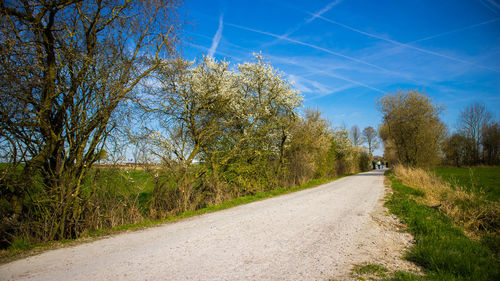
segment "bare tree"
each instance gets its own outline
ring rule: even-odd
[[[356,146],[360,146],[364,141],[362,134],[358,126],[357,125],[353,125],[351,129],[351,132],[350,132],[353,145]]]
[[[370,155],[372,155],[374,150],[378,148],[379,146],[378,136],[376,131],[375,131],[373,127],[369,126],[362,131],[362,139],[364,144],[365,142],[368,146],[368,151]]]
[[[137,165],[142,166],[146,165],[150,163],[150,159],[149,155],[151,154],[150,148],[148,147],[148,143],[144,141],[134,142],[133,157],[134,155],[134,163],[137,167]]]
[[[90,1],[63,0],[59,1],[0,1],[1,48],[0,53],[0,99],[2,131],[0,137],[3,143],[8,143],[15,169],[22,170],[19,176],[2,183],[2,191],[7,183],[14,188],[6,196],[12,203],[12,215],[18,219],[24,212],[23,202],[28,190],[36,186],[42,186],[44,197],[34,204],[46,213],[38,217],[43,219],[43,236],[48,239],[74,237],[81,231],[79,227],[85,201],[82,197],[81,184],[83,177],[97,159],[108,135],[114,127],[110,121],[117,106],[124,100],[131,96],[138,83],[159,66],[160,58],[171,55],[177,38],[178,21],[175,12],[179,2],[175,0],[155,1],[104,1],[98,0]]]
[[[480,162],[481,146],[483,131],[484,128],[488,123],[491,119],[491,113],[489,112],[484,104],[476,102],[468,106],[460,113],[459,122],[459,132],[470,141],[468,146],[466,159],[469,164],[477,164]]]

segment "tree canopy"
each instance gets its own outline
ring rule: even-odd
[[[430,167],[438,163],[440,159],[440,143],[445,133],[445,127],[439,118],[439,114],[443,108],[432,104],[429,98],[417,90],[398,90],[397,92],[388,94],[378,100],[379,109],[383,115],[383,123],[379,129],[381,137],[385,145],[386,156],[392,161],[415,167]]]

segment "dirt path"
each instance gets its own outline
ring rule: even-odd
[[[366,229],[373,221],[371,217],[384,193],[383,171],[377,170],[344,178],[322,186],[205,215],[140,231],[125,233],[91,243],[55,250],[0,266],[0,280],[327,280],[333,277],[344,276],[351,266],[353,253],[359,252],[360,241],[366,244]]]

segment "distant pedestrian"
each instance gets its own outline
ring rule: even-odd
[[[372,161],[372,168],[375,169],[376,169],[376,163],[373,159]]]
[[[380,169],[381,163],[379,160],[377,163],[378,169]]]

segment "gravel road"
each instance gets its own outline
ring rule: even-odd
[[[343,178],[318,187],[240,206],[229,209],[143,230],[116,235],[90,243],[50,251],[0,266],[0,280],[327,280],[348,266],[349,256],[355,253],[356,244],[367,234],[363,230],[370,221],[370,214],[383,194],[383,171],[377,170]]]

